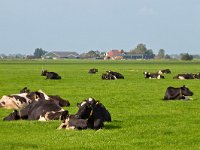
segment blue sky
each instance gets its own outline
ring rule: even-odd
[[[36,48],[43,48],[44,50],[51,51],[55,50],[60,51],[75,51],[79,53],[86,52],[90,50],[95,50],[106,51],[112,49],[123,49],[126,51],[133,49],[140,43],[145,44],[148,49],[152,49],[156,54],[160,48],[164,49],[166,53],[170,54],[181,53],[200,54],[200,0],[169,0],[165,1],[159,0],[0,0],[0,53],[11,54],[17,53],[26,54],[32,54]]]

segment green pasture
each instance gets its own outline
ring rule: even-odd
[[[15,149],[53,149],[51,150],[62,149],[84,150],[93,149],[129,149],[131,150],[136,149],[140,150],[147,149],[170,149],[189,150],[200,149],[200,80],[176,80],[171,78],[179,73],[195,73],[200,72],[200,61],[182,62],[184,61],[139,61],[130,61],[126,60],[118,61],[90,60],[0,60],[0,96],[18,93],[23,88],[26,86],[32,91],[41,89],[46,93],[51,95],[55,94],[67,99],[71,102],[71,106],[66,108],[71,114],[76,113],[77,109],[76,104],[81,101],[89,97],[92,97],[102,102],[110,112],[112,117],[112,122],[106,123],[104,128],[96,131],[92,130],[85,130],[81,131],[73,130],[59,130],[55,129],[61,124],[61,121],[50,121],[46,122],[30,121],[2,121],[3,117],[7,116],[13,110],[0,109],[0,149],[4,150]],[[179,87],[183,85],[188,86],[194,93],[193,100],[185,101],[162,101],[167,86]],[[144,71],[156,72],[160,69],[168,69],[172,70],[172,74],[166,75],[164,80],[144,79],[143,74]],[[120,80],[106,81],[101,79],[101,74],[107,70],[111,70],[119,72],[125,76],[125,80]],[[57,81],[51,80],[45,80],[45,77],[40,76],[42,68],[59,73],[63,79]],[[100,71],[96,74],[88,74],[88,70],[94,67]]]

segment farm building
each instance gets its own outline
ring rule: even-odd
[[[74,52],[62,51],[51,51],[53,52],[49,52],[43,56],[41,57],[44,59],[76,59],[80,57],[78,53]]]
[[[107,52],[106,53],[104,58],[105,60],[107,59],[118,60],[116,59],[120,60],[118,59],[123,59],[123,55],[124,51],[122,50],[112,50]]]

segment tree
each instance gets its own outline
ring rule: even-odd
[[[41,48],[36,48],[34,52],[34,57],[37,58],[42,58],[40,57],[48,52],[46,51]]]
[[[193,59],[193,56],[188,54],[189,53],[182,53],[181,55],[180,53],[181,59],[182,60],[188,60],[189,61]]]
[[[130,53],[135,54],[145,54],[145,53],[147,50],[146,45],[141,43],[142,44],[138,44],[136,48],[130,51]]]
[[[164,49],[160,49],[157,56],[158,59],[164,59],[165,57],[165,50]]]

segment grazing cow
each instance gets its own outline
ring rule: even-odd
[[[61,75],[60,77],[57,73],[53,72],[49,72],[46,70],[42,70],[41,76],[46,76],[46,79],[52,79],[56,80],[57,79],[61,79]]]
[[[108,122],[111,121],[111,117],[109,112],[106,109],[103,104],[96,100],[92,98],[88,98],[90,99],[85,100],[82,102],[77,104],[78,108],[79,108],[78,112],[74,115],[70,115],[60,126],[59,129],[63,128],[70,129],[98,129],[103,128],[104,125],[103,122],[108,121]]]
[[[89,69],[88,73],[92,74],[96,74],[94,73],[98,72],[98,69],[94,68],[90,69]]]
[[[108,70],[110,71],[106,71],[106,74],[102,74],[102,79],[109,80],[115,80],[120,79],[124,79],[124,76],[121,74],[117,72],[115,72]]]
[[[184,99],[182,100],[187,100],[190,98],[187,96],[192,96],[193,94],[193,92],[188,89],[190,88],[187,88],[184,84],[183,86],[179,88],[169,87],[167,89],[165,93],[164,100],[179,100]]]
[[[63,109],[53,101],[51,100],[44,100],[40,99],[37,101],[35,101],[30,104],[24,108],[20,110],[19,111],[15,110],[2,120],[12,121],[10,120],[20,120],[18,119],[27,120],[37,120],[41,121],[54,120],[65,120],[68,116],[68,111]]]
[[[173,77],[173,79],[182,79],[180,80],[189,79],[194,79],[195,77],[195,75],[190,73],[186,73],[184,74],[179,74]]]
[[[164,70],[160,70],[159,69],[158,74],[171,74],[171,73],[170,69],[165,69]]]
[[[145,73],[143,73],[145,78],[154,79],[164,79],[164,76],[157,73],[143,72]]]

